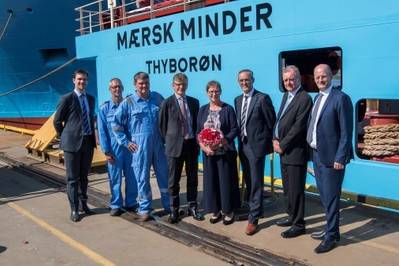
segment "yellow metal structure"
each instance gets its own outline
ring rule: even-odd
[[[2,129],[6,131],[11,131],[16,132],[27,135],[34,135],[36,131],[34,130],[32,130],[10,126],[4,124],[0,124],[0,129]]]
[[[62,150],[52,148],[58,144],[57,134],[55,129],[53,125],[54,113],[43,125],[40,129],[35,131],[31,139],[27,142],[25,146],[30,154],[36,153],[37,157],[44,161],[48,162],[54,165],[63,167],[64,159],[64,155]],[[105,155],[101,151],[100,149],[95,149],[92,162],[92,167],[100,166],[105,165],[106,161]]]
[[[54,115],[54,113],[43,125],[40,129],[36,131],[32,138],[26,143],[25,148],[26,148],[31,151],[32,150],[39,151],[37,152],[42,153],[56,137],[57,135],[53,125]]]

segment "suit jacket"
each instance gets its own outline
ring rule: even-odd
[[[317,151],[323,164],[327,166],[332,166],[335,161],[342,164],[347,164],[353,157],[352,137],[353,127],[353,108],[351,100],[349,96],[343,92],[333,87],[321,111],[317,125],[316,134]],[[315,101],[318,100],[316,96]]]
[[[83,125],[82,112],[79,101],[78,96],[72,91],[62,97],[58,105],[54,118],[53,124],[55,128],[60,139],[60,149],[69,152],[77,152],[80,148],[82,144],[83,138]],[[91,144],[93,148],[96,147],[96,144],[94,132],[94,114],[95,100],[93,96],[86,94],[89,105],[90,115],[90,123],[92,131],[90,138]]]
[[[165,152],[167,156],[172,157],[179,157],[181,154],[183,146],[184,138],[182,130],[181,111],[175,95],[169,97],[161,104],[159,116],[159,124],[161,135],[165,143]],[[191,117],[191,126],[194,137],[196,136],[197,126],[196,122],[199,109],[199,101],[192,97],[186,95],[187,103]],[[196,148],[193,152],[197,157],[199,153],[199,148],[196,144]]]
[[[273,127],[275,123],[276,116],[271,99],[267,94],[254,90],[254,92],[248,108],[246,127],[247,133],[247,140],[257,158],[273,152],[272,142],[273,132]],[[241,128],[241,111],[243,99],[243,94],[235,98],[234,102],[239,128]],[[239,147],[243,146],[239,137]]]
[[[308,158],[307,151],[306,132],[307,134],[307,123],[312,105],[312,99],[304,89],[300,88],[291,102],[283,114],[281,114],[288,98],[288,91],[284,94],[277,117],[278,125],[278,132],[280,147],[283,151],[280,157],[281,162],[285,164],[296,165],[302,165],[306,163]],[[273,129],[274,134],[277,121]]]

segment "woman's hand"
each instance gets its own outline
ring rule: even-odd
[[[201,143],[200,142],[200,146],[204,153],[208,156],[214,155],[215,152],[214,151],[210,146],[205,145]]]

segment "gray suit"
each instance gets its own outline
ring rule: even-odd
[[[87,192],[88,180],[87,176],[90,168],[93,155],[93,150],[96,146],[94,131],[94,113],[95,99],[90,95],[86,94],[89,107],[89,118],[91,130],[91,134],[85,136],[83,133],[83,123],[82,112],[77,94],[74,91],[63,96],[60,101],[57,108],[54,119],[54,126],[60,139],[60,147],[64,152],[64,160],[66,168],[67,182],[67,191],[68,197],[72,211],[78,211],[79,205],[79,191],[80,193],[80,200],[87,201]]]
[[[197,124],[196,124],[199,107],[199,101],[192,97],[186,95],[187,104],[191,118],[189,122],[192,130],[193,138],[188,139],[184,139],[182,128],[182,116],[176,96],[172,95],[163,102],[160,108],[159,121],[160,131],[165,144],[165,152],[168,159],[169,181],[168,189],[172,208],[179,208],[180,203],[179,198],[179,192],[180,188],[179,184],[184,163],[187,177],[187,200],[190,206],[197,206],[198,163],[199,148],[196,139]]]

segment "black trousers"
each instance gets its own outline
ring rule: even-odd
[[[179,208],[180,204],[179,191],[180,193],[180,182],[183,166],[185,163],[185,170],[187,177],[187,201],[190,207],[197,205],[198,169],[198,154],[195,152],[197,148],[196,139],[189,139],[191,140],[184,141],[181,155],[178,157],[168,157],[168,188],[170,199],[170,204],[172,208]]]
[[[239,204],[238,179],[236,160],[238,154],[234,151],[229,151],[222,155],[217,155],[209,156],[203,155],[204,171],[203,189],[204,197],[204,208],[206,212],[218,213],[220,211],[226,214],[231,213]]]
[[[282,176],[284,194],[287,198],[287,207],[286,211],[294,227],[301,228],[305,227],[304,213],[305,197],[304,188],[305,190],[306,172],[306,165],[291,165],[280,163]]]
[[[249,203],[249,209],[248,222],[253,224],[257,224],[259,219],[263,214],[263,199],[264,177],[265,160],[265,156],[258,157],[253,153],[252,149],[248,143],[243,143],[241,148],[239,152],[239,156],[241,161],[242,168],[244,181],[245,181],[247,190],[247,199]]]
[[[91,143],[90,138],[84,137],[81,147],[77,152],[70,152],[64,151],[64,161],[66,168],[67,189],[67,193],[70,206],[72,211],[78,211],[79,207],[79,200],[86,201],[87,199],[88,178],[88,174],[90,169],[94,150]]]

